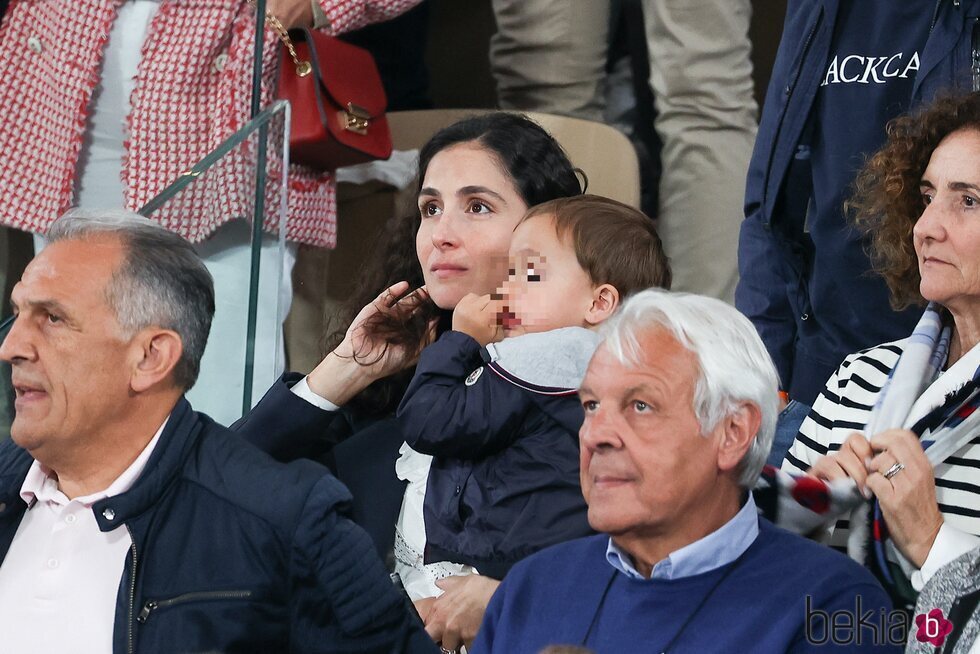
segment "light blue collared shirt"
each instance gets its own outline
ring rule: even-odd
[[[653,567],[650,579],[669,580],[701,574],[731,563],[749,548],[759,534],[758,519],[758,512],[750,492],[747,500],[737,514],[720,528],[704,537],[670,554]],[[634,566],[630,556],[615,544],[610,537],[606,555],[608,562],[617,570],[631,578],[639,580],[648,580]]]

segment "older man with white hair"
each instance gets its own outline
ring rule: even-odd
[[[517,565],[507,576],[493,598],[473,650],[476,654],[536,652],[551,644],[576,644],[601,652],[799,652],[837,648],[852,652],[898,651],[905,633],[889,638],[890,601],[870,573],[837,552],[781,530],[759,517],[750,493],[771,446],[777,410],[777,380],[774,367],[751,323],[726,304],[709,298],[650,289],[631,298],[603,330],[604,339],[591,362],[579,392],[585,416],[581,432],[581,482],[591,526],[602,534],[551,547]]]

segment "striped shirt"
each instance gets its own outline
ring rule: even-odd
[[[897,363],[907,339],[868,349],[848,356],[828,381],[824,391],[819,395],[782,464],[783,469],[792,472],[806,472],[821,456],[838,451],[842,444],[853,432],[864,430],[879,393],[892,369]],[[946,524],[968,534],[980,536],[980,434],[936,468],[936,489],[938,505]],[[980,346],[977,346],[937,378],[913,407],[908,424],[913,424],[916,415],[921,416],[942,402],[947,394],[972,376],[980,356]],[[840,520],[834,528],[830,544],[836,547],[846,547],[848,521]]]

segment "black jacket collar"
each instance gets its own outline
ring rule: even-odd
[[[188,455],[200,436],[202,423],[199,415],[194,412],[186,399],[182,398],[176,404],[143,472],[130,489],[119,495],[100,500],[92,506],[100,529],[104,532],[112,530],[147,510],[158,501],[166,488],[179,474]]]
[[[110,531],[143,512],[158,500],[166,488],[179,473],[188,455],[200,436],[202,424],[202,418],[193,411],[186,399],[181,398],[174,407],[166,426],[142,474],[128,491],[119,495],[98,501],[92,506],[101,531]],[[27,451],[19,447],[11,441],[0,442],[0,520],[24,511],[28,507],[20,496],[21,487],[34,460]]]

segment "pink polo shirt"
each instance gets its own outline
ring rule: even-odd
[[[59,490],[57,480],[49,470],[35,460],[21,488],[20,497],[29,505],[0,568],[0,649],[4,654],[48,652],[98,654],[111,654],[117,592],[132,542],[128,531],[122,523],[110,532],[101,532],[91,507],[96,501],[126,492],[141,474],[166,424],[166,419],[149,443],[129,467],[106,490],[70,500]]]

